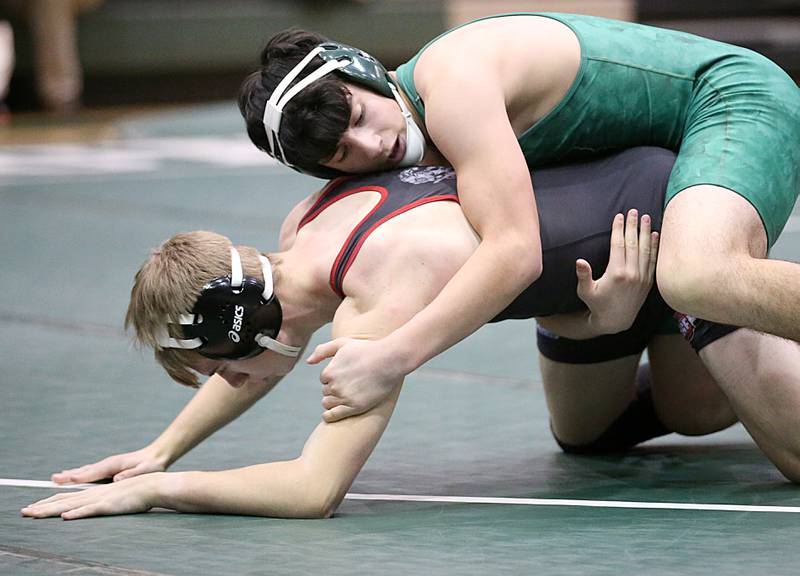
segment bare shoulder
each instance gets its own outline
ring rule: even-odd
[[[367,238],[344,278],[342,286],[351,310],[357,310],[359,314],[384,326],[402,325],[431,302],[463,264],[477,248],[479,239],[464,215],[459,204],[454,202],[431,202],[400,214],[384,222]]]
[[[574,32],[565,24],[551,17],[532,14],[521,14],[487,18],[471,22],[456,28],[441,36],[428,46],[420,58],[420,66],[425,59],[436,63],[442,59],[452,64],[456,55],[460,56],[459,60],[468,64],[484,55],[515,53],[518,49],[546,45],[564,38],[576,38]]]
[[[552,18],[530,15],[520,15],[485,19],[468,24],[439,38],[423,52],[414,69],[414,80],[417,90],[424,101],[444,91],[448,98],[470,98],[472,89],[489,84],[496,84],[511,108],[523,101],[528,108],[530,100],[547,99],[551,92],[561,93],[563,85],[569,85],[576,74],[580,59],[580,45],[576,35],[568,26]]]
[[[282,223],[279,235],[279,250],[284,251],[290,249],[295,241],[298,227],[302,218],[314,204],[322,191],[322,189],[307,197],[294,206],[289,213],[284,219]]]

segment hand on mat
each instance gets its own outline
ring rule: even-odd
[[[167,467],[167,459],[162,455],[158,454],[155,448],[149,446],[133,452],[110,456],[98,462],[67,470],[51,475],[51,481],[60,484],[66,484],[90,482],[111,478],[116,482],[131,477],[147,473],[164,471]]]
[[[576,261],[576,271],[578,278],[577,294],[587,305],[590,311],[589,321],[594,329],[601,334],[612,334],[628,329],[633,323],[653,284],[658,248],[658,232],[651,232],[651,223],[649,215],[643,215],[637,236],[638,215],[636,210],[629,210],[626,223],[623,214],[617,214],[612,225],[609,262],[605,272],[597,281],[593,280],[591,266],[586,260],[580,259]]]
[[[372,408],[388,397],[390,393],[404,378],[405,374],[392,369],[393,363],[385,360],[386,356],[382,351],[380,341],[375,341],[347,338],[339,338],[318,346],[306,361],[311,364],[316,364],[327,358],[333,358],[320,375],[323,394],[322,406],[325,410],[322,418],[327,422],[333,422],[362,413]]]
[[[117,483],[99,486],[75,492],[57,494],[29,505],[21,510],[23,516],[41,518],[60,516],[64,521],[95,516],[127,514],[146,512],[156,504],[158,476],[154,474],[131,478]]]

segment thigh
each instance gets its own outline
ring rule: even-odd
[[[589,364],[576,364],[554,361],[540,355],[539,360],[547,403],[550,412],[552,431],[561,442],[576,445],[586,444],[598,438],[627,407],[635,396],[635,381],[640,354]]]
[[[708,434],[725,428],[736,422],[736,417],[724,393],[695,352],[681,335],[654,335],[648,346],[648,356],[650,365],[651,387],[654,405],[659,418],[666,427],[681,434],[692,435]]]
[[[800,482],[800,378],[800,343],[747,329],[743,329],[732,333],[710,344],[701,350],[700,356],[728,398],[736,414],[759,446],[776,465],[786,477],[795,482]]]
[[[676,162],[670,177],[666,198],[667,207],[692,189],[716,189],[719,194],[726,190],[750,205],[770,246],[776,241],[790,214],[800,190],[800,95],[797,85],[787,74],[772,62],[753,53],[746,53],[728,59],[711,68],[697,86],[687,111],[685,128]],[[704,225],[714,227],[725,218],[728,206],[719,205]],[[750,229],[732,229],[733,234],[753,233]]]

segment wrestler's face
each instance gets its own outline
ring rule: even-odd
[[[330,158],[321,162],[321,165],[349,173],[360,173],[386,170],[395,167],[405,154],[406,144],[406,123],[399,106],[395,100],[348,82],[347,86],[350,93],[351,114],[348,127],[340,138],[337,148]]]
[[[209,359],[198,355],[192,364],[192,368],[204,375],[210,376],[216,373],[227,381],[233,388],[239,388],[252,381],[263,381],[281,377],[289,373],[296,363],[297,359],[276,353],[270,350],[265,350],[259,354],[250,358],[239,360],[221,360]]]

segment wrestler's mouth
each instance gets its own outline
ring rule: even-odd
[[[391,165],[395,165],[400,162],[403,157],[405,153],[405,143],[402,136],[398,135],[394,145],[387,159]]]

